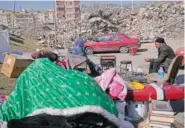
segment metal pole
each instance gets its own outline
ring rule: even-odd
[[[123,1],[121,0],[121,11],[123,14]]]
[[[63,46],[65,50],[66,44],[66,40],[64,39],[66,36],[66,32],[65,32],[64,31],[66,28],[65,24],[66,26],[66,1],[64,0],[64,7],[65,9],[64,16],[65,14],[64,21],[61,22],[64,22],[63,32],[64,32],[63,34],[63,38],[62,36],[63,42]],[[68,23],[67,22],[67,24],[68,24]]]
[[[133,4],[133,0],[132,1],[132,13],[133,11],[133,7],[134,9]]]
[[[16,0],[14,1],[14,5],[13,18],[13,35],[14,33],[14,24],[15,18],[14,20],[15,16],[15,4]]]
[[[79,19],[80,23],[80,33],[81,35],[81,31],[82,21],[81,23],[82,19],[81,10],[81,6],[79,2],[80,11],[79,9],[80,13],[80,21]]]
[[[57,22],[56,19],[57,21],[56,12],[56,4],[57,0],[54,0],[54,21],[55,35],[55,41],[53,45],[55,45],[52,47],[55,47],[53,48],[57,50],[57,45],[56,47],[57,43],[57,27],[56,26]]]

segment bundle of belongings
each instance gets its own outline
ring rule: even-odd
[[[66,70],[56,65],[47,59],[44,58],[35,60],[19,77],[16,82],[15,88],[10,94],[8,98],[0,107],[0,128],[115,128],[120,127],[118,121],[118,113],[115,104],[101,88],[95,80],[87,75],[81,72],[74,70]]]
[[[68,53],[67,58],[68,66],[72,69],[76,69],[81,71],[85,71],[81,69],[83,68],[78,69],[80,68],[77,67],[84,67],[85,65],[86,69],[86,71],[90,76],[95,77],[101,74],[102,72],[100,67],[96,65],[91,61],[88,59],[84,51],[84,45],[86,41],[82,39],[77,39],[76,41],[75,39],[73,46],[71,50],[71,53]]]
[[[36,52],[35,52],[31,55],[33,59],[42,58],[47,58],[53,62],[58,60],[58,55],[53,52],[45,50],[41,50]]]
[[[107,92],[110,97],[110,98],[114,99],[118,99],[122,101],[124,100],[127,94],[127,91],[128,83],[122,79],[119,75],[116,70],[116,68],[112,68],[110,69],[105,71],[102,75],[95,78],[94,78],[96,81],[105,92]]]
[[[88,74],[93,77],[100,75],[101,68],[100,67],[96,65],[92,62],[85,56],[81,56],[68,53],[66,57],[67,67],[69,69],[73,69],[78,70],[84,72],[84,71]]]
[[[100,67],[98,67],[85,56],[77,55],[68,53],[66,57],[62,59],[59,59],[59,56],[53,52],[44,50],[39,51],[35,52],[31,55],[33,59],[43,58],[47,58],[51,61],[55,63],[64,69],[73,69],[78,70],[83,72],[84,71],[88,73],[89,75],[94,77],[100,74],[99,71],[100,71]]]

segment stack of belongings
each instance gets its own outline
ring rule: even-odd
[[[152,101],[152,102],[149,106],[149,112],[150,126],[157,128],[172,128],[172,124],[174,123],[175,119],[173,110],[169,102],[167,101]]]
[[[51,61],[53,62],[58,60],[58,55],[53,52],[45,50],[41,50],[36,52],[35,52],[32,54],[31,55],[33,59],[43,58],[47,58]]]

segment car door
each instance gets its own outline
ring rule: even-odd
[[[98,38],[96,42],[95,49],[95,51],[109,51],[110,47],[109,48],[110,36],[102,36]]]
[[[118,35],[112,35],[111,37],[111,41],[109,42],[110,50],[111,51],[118,51],[121,46],[122,42],[122,38]]]

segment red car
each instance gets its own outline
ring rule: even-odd
[[[108,51],[120,51],[122,53],[127,53],[129,52],[129,48],[131,47],[135,47],[139,48],[141,45],[139,40],[135,38],[130,38],[127,36],[123,34],[119,33],[114,33],[112,34],[106,34],[102,36],[101,36],[94,42],[86,42],[84,45],[86,55],[87,54],[93,54],[93,52]]]

